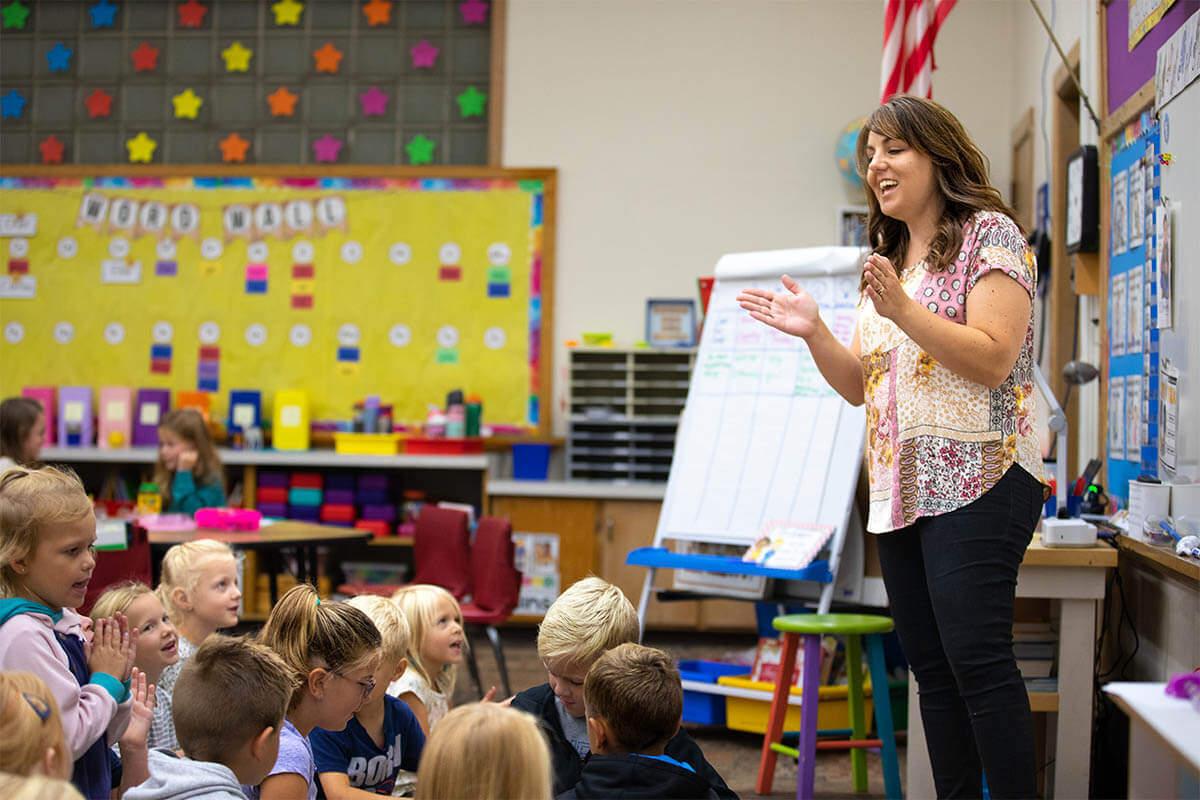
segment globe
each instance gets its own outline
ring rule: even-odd
[[[840,132],[837,139],[835,151],[835,160],[839,171],[847,181],[856,187],[860,187],[861,183],[855,167],[855,153],[858,135],[867,118],[863,117],[848,123]]]

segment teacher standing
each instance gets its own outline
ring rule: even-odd
[[[898,94],[870,114],[857,140],[857,171],[868,188],[868,233],[875,248],[863,265],[858,323],[849,348],[840,344],[820,318],[817,304],[799,283],[783,275],[784,291],[745,289],[737,299],[753,318],[805,340],[824,379],[850,403],[866,404],[870,503],[868,530],[877,534],[879,556],[898,636],[915,676],[938,797],[980,797],[984,771],[992,798],[1035,797],[1035,751],[1030,706],[1012,649],[1013,606],[1018,568],[1037,524],[1045,494],[1039,443],[1034,431],[1035,411],[1032,306],[1037,266],[1011,210],[988,180],[986,159],[957,119],[937,102]]]

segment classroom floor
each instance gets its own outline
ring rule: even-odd
[[[716,726],[687,725],[689,732],[703,750],[707,759],[740,797],[753,798],[762,741],[761,735],[729,730]],[[820,798],[885,797],[880,758],[876,753],[867,753],[869,793],[857,795],[852,791],[849,754],[844,751],[826,751],[818,754],[814,796]],[[757,641],[753,635],[650,632],[645,643],[668,651],[679,660],[700,658],[720,660],[728,654],[752,649]],[[536,631],[532,628],[508,628],[500,630],[512,689],[516,691],[545,682],[547,677],[536,653]],[[471,638],[485,689],[499,682],[499,675],[490,646],[482,632],[474,633]],[[776,770],[772,798],[790,798],[795,796],[797,769],[793,760],[780,756]],[[463,668],[454,694],[456,704],[477,699],[469,673]],[[905,752],[902,738],[899,744],[900,777],[903,784],[905,769]]]

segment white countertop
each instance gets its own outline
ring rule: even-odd
[[[1128,714],[1152,730],[1182,758],[1189,762],[1195,769],[1200,770],[1200,711],[1188,700],[1169,696],[1164,693],[1165,683],[1139,682],[1112,682],[1103,687],[1104,691],[1116,697]]]
[[[488,480],[487,489],[488,496],[558,497],[563,498],[586,498],[644,500],[662,500],[665,492],[665,484],[619,484],[606,482],[531,480],[509,480]]]
[[[245,450],[218,448],[218,455],[224,465],[250,465],[288,467],[360,467],[373,469],[404,468],[470,470],[485,470],[488,462],[483,454],[471,455],[362,455],[340,454],[330,450],[288,451],[266,450]],[[94,447],[47,447],[42,449],[38,459],[48,463],[109,463],[154,464],[158,458],[156,447],[141,447],[105,449]]]

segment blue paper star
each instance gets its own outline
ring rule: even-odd
[[[118,7],[107,0],[101,0],[95,5],[88,9],[92,19],[93,28],[113,27]]]
[[[14,89],[0,98],[0,117],[9,118],[18,118],[22,115],[26,99],[21,93]]]
[[[69,69],[73,50],[67,47],[60,41],[51,49],[46,54],[49,71],[65,71]]]

